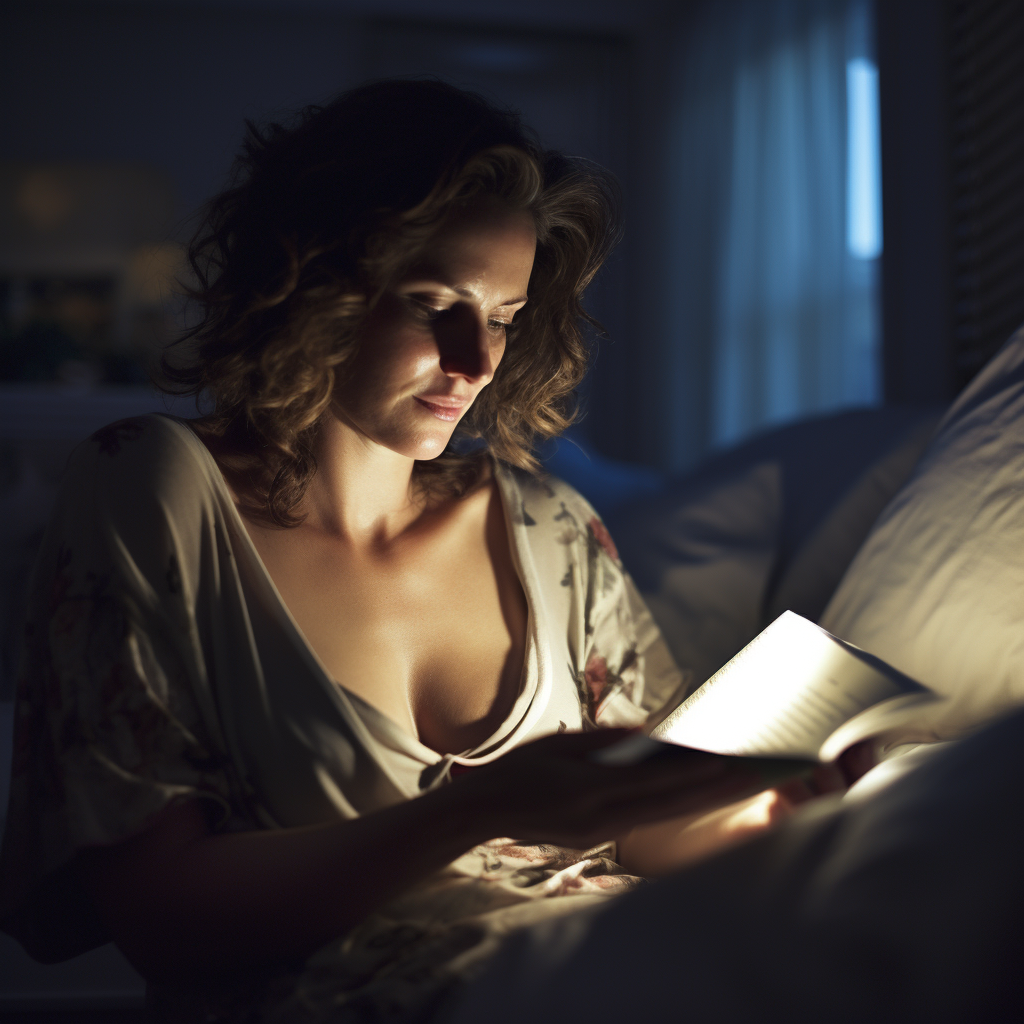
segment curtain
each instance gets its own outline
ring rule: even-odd
[[[732,444],[763,428],[811,414],[880,401],[877,245],[864,245],[863,196],[877,204],[877,164],[865,159],[850,131],[878,130],[862,112],[851,121],[850,68],[863,72],[872,58],[869,0],[714,0],[697,5],[684,27],[676,62],[669,163],[674,199],[669,215],[671,329],[663,341],[663,400],[668,409],[661,461],[670,469],[684,468],[708,449]],[[876,175],[865,193],[864,169]]]

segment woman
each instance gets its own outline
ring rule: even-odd
[[[76,451],[37,566],[20,698],[11,810],[3,855],[4,926],[40,959],[61,960],[112,938],[154,987],[187,995],[170,1016],[239,1016],[242,1006],[269,1006],[292,984],[310,1006],[310,978],[331,977],[329,1002],[337,1013],[422,1016],[511,929],[629,887],[635,873],[673,866],[721,830],[672,846],[687,816],[736,796],[749,784],[709,756],[623,767],[598,764],[589,755],[679,702],[683,683],[591,508],[566,485],[536,476],[530,443],[564,429],[586,358],[581,297],[616,236],[608,187],[597,172],[540,149],[513,116],[439,82],[371,84],[304,113],[295,126],[251,130],[232,187],[212,201],[191,252],[200,312],[189,356],[168,370],[177,387],[213,399],[213,413],[189,424],[157,415],[110,425]],[[280,981],[331,942],[312,975]]]

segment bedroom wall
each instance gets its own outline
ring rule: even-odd
[[[665,213],[676,185],[666,171],[666,153],[671,149],[672,83],[693,0],[593,0],[525,0],[516,4],[436,0],[12,0],[0,12],[0,89],[5,100],[0,160],[108,160],[134,162],[162,173],[175,199],[166,233],[184,239],[188,214],[221,184],[240,134],[241,117],[285,111],[375,74],[418,70],[446,74],[522,106],[553,143],[609,163],[624,182],[629,235],[599,290],[598,311],[607,321],[613,340],[602,344],[583,432],[602,454],[669,467],[658,451],[658,433],[676,421],[696,438],[693,459],[700,455],[705,398],[708,352],[678,353],[670,370],[684,410],[662,415],[663,397],[652,400],[667,372],[657,343],[675,320],[672,230]],[[948,191],[942,180],[947,110],[942,65],[948,2],[892,0],[880,6],[886,243],[884,259],[887,401],[939,401],[949,394],[949,286]],[[451,29],[471,39],[472,45],[435,45]],[[538,91],[534,86],[538,56],[554,68]]]
[[[548,145],[608,164],[623,182],[631,236],[593,291],[593,305],[615,342],[603,343],[591,387],[597,412],[583,429],[605,453],[645,459],[637,427],[638,383],[631,350],[642,329],[657,335],[658,326],[642,315],[653,287],[651,235],[659,215],[657,168],[637,142],[650,135],[658,107],[646,98],[663,91],[649,41],[687,5],[647,0],[635,4],[555,2],[469,4],[451,0],[363,2],[179,2],[156,0],[23,0],[5,6],[0,54],[0,91],[7,98],[0,161],[114,161],[145,166],[163,176],[174,201],[165,236],[186,240],[192,212],[222,184],[241,134],[242,119],[285,113],[373,76],[436,73],[521,109]]]
[[[949,4],[943,0],[897,0],[877,5],[883,160],[882,182],[885,247],[883,255],[883,312],[886,347],[884,368],[886,400],[891,403],[944,403],[954,395],[951,281],[951,212],[949,200],[947,35]]]

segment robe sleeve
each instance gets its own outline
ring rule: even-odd
[[[575,535],[576,560],[581,570],[573,584],[582,588],[585,641],[577,680],[585,727],[629,726],[651,729],[684,699],[691,679],[677,666],[660,631],[623,564],[607,528],[587,500],[563,483],[562,511]]]
[[[158,418],[146,417],[110,425],[82,444],[72,456],[35,566],[28,605],[25,643],[18,673],[11,791],[0,869],[0,924],[36,958],[48,962],[65,959],[107,941],[96,914],[77,884],[72,862],[78,849],[117,842],[143,830],[155,815],[174,800],[203,797],[217,822],[229,819],[239,804],[238,785],[210,723],[216,718],[201,707],[203,665],[186,585],[188,571],[179,538],[200,524],[181,523],[190,501],[173,469],[180,454],[168,449],[167,431],[160,429]]]

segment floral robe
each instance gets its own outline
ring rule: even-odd
[[[187,424],[157,415],[122,421],[101,430],[75,451],[36,565],[18,693],[11,800],[0,866],[0,923],[41,960],[65,959],[108,940],[96,915],[77,887],[70,865],[80,847],[116,842],[140,831],[170,801],[205,799],[220,830],[292,827],[360,815],[415,796],[542,734],[607,726],[650,724],[680,700],[684,683],[594,510],[570,486],[495,465],[513,559],[529,609],[521,691],[509,717],[479,747],[453,755],[438,755],[328,676],[283,603],[248,537],[215,462]],[[470,977],[508,931],[622,891],[637,883],[615,863],[613,843],[587,852],[518,843],[507,837],[487,842],[375,913],[348,935],[320,951],[298,976],[195,993],[163,993],[167,1013],[178,1019],[366,1020],[414,1019],[432,1012],[454,981]]]

